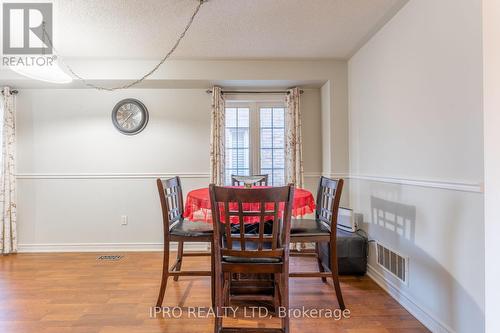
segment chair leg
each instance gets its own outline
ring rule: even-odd
[[[179,241],[178,243],[178,247],[177,256],[178,262],[175,268],[175,271],[180,271],[181,269],[183,253],[183,241]],[[175,277],[174,275],[174,281],[178,281],[179,277],[177,274]]]
[[[165,240],[164,248],[163,261],[163,267],[161,284],[159,293],[158,298],[156,303],[156,307],[162,307],[165,292],[169,276],[169,241]]]
[[[322,273],[324,272],[324,268],[320,257],[319,244],[317,241],[315,244],[315,250],[317,258],[318,266],[320,272]],[[326,277],[321,277],[322,280],[325,284],[327,281]]]
[[[214,251],[213,240],[211,243],[211,249],[210,247],[211,253],[210,257],[211,259],[211,274],[212,272],[211,279],[211,300],[212,308],[215,308],[216,303],[215,302],[215,292],[216,294],[215,285],[215,268]]]
[[[223,286],[223,305],[229,307],[230,303],[230,289],[232,274],[230,273],[224,273]]]
[[[214,333],[220,333],[222,326],[222,315],[223,289],[222,291],[223,285],[223,273],[217,270],[214,274],[215,296],[215,312],[214,329]]]
[[[289,304],[289,279],[288,272],[283,272],[285,273],[281,274],[280,273],[282,290],[281,295],[281,306],[284,307],[285,311],[285,315],[282,319],[282,328],[284,333],[289,333],[290,331]]]
[[[337,245],[332,242],[330,242],[330,264],[332,275],[333,282],[339,306],[341,310],[345,310],[345,306],[340,286],[338,270],[338,264],[337,257],[336,246]]]
[[[281,304],[280,299],[281,301],[280,286],[280,281],[281,277],[279,273],[275,273],[274,276],[274,296],[273,303],[275,314],[278,314],[279,308],[279,307]]]

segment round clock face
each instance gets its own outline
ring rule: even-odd
[[[133,135],[138,133],[142,131],[146,126],[149,118],[148,111],[143,103],[135,99],[126,99],[117,103],[112,112],[112,120],[114,125],[121,133],[129,135]]]

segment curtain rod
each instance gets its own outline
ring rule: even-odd
[[[281,90],[283,91],[222,91],[222,94],[289,94],[289,92],[285,90]],[[207,92],[205,93],[211,94],[213,90],[209,89],[205,91]],[[304,90],[300,90],[300,94],[304,94]]]

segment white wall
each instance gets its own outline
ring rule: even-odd
[[[500,251],[500,208],[499,204],[500,200],[500,159],[499,148],[500,136],[499,132],[500,124],[500,93],[499,89],[500,85],[500,47],[498,41],[500,34],[500,3],[495,0],[483,0],[483,37],[484,81],[484,126],[485,184],[485,257],[486,266],[485,268],[486,285],[485,289],[486,299],[486,333],[500,332],[500,287],[498,280],[500,273],[500,265],[498,265],[498,255]]]
[[[337,134],[330,146],[331,151],[337,151],[337,159],[330,164],[341,172],[347,171],[347,62],[334,60],[315,61],[213,60],[170,60],[137,89],[110,93],[84,89],[77,81],[61,90],[59,86],[28,79],[0,69],[0,86],[9,85],[19,88],[18,103],[18,181],[19,241],[21,250],[136,249],[160,248],[161,239],[160,214],[154,180],[157,175],[167,176],[181,173],[185,192],[197,187],[206,186],[209,180],[209,159],[208,154],[210,97],[204,91],[213,84],[239,88],[286,87],[298,85],[306,88],[302,99],[304,140],[304,167],[306,174],[306,187],[316,190],[318,176],[324,171],[321,153],[321,132],[324,103],[328,99],[328,111],[338,120],[325,127]],[[155,64],[151,60],[65,59],[80,73],[93,83],[107,86],[120,85],[145,73]],[[110,113],[116,102],[127,97],[140,98],[149,109],[151,118],[148,127],[137,136],[130,137],[119,134],[112,126]],[[120,215],[129,215],[129,225],[124,227],[120,225]],[[326,83],[330,84],[328,91],[318,90]]]
[[[362,227],[370,236],[409,257],[409,280],[407,285],[400,283],[376,265],[373,246],[369,259],[371,275],[384,285],[422,321],[434,331],[484,332],[484,247],[483,196],[479,189],[483,179],[482,112],[481,0],[412,0],[360,50],[349,60],[349,87],[350,183],[350,202],[356,212],[363,214],[364,220]],[[374,211],[390,220],[399,215],[407,221],[399,229],[391,223],[380,225]]]
[[[55,250],[76,248],[89,249],[109,248],[128,249],[148,249],[159,248],[162,241],[160,208],[154,179],[156,175],[181,174],[185,193],[194,188],[208,186],[209,176],[210,97],[203,89],[136,89],[111,93],[85,89],[23,89],[17,98],[18,212],[18,237],[21,250]],[[308,175],[306,184],[314,189],[322,167],[321,150],[321,101],[319,89],[306,89],[302,99],[304,142],[304,168]],[[149,125],[137,136],[124,136],[114,129],[111,120],[111,110],[118,101],[128,97],[134,97],[144,102],[150,113]],[[120,224],[120,215],[129,216],[129,223],[126,227]]]
[[[288,87],[296,85],[307,87],[321,87],[322,116],[329,118],[322,122],[322,130],[332,138],[325,152],[324,159],[329,161],[321,171],[326,174],[344,174],[348,172],[347,95],[347,62],[342,60],[169,60],[162,65],[156,73],[140,85],[141,88],[206,88],[213,84],[221,85],[227,87],[259,88],[263,86],[272,87]],[[90,82],[95,84],[107,86],[116,86],[136,79],[148,71],[154,66],[156,62],[150,60],[98,59],[64,59],[67,63]],[[37,88],[41,87],[58,88],[57,85],[27,79],[10,71],[0,68],[0,85],[8,85],[18,88]],[[83,88],[81,82],[74,82],[66,88]]]

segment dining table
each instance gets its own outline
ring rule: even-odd
[[[208,187],[191,190],[187,195],[184,210],[184,218],[190,221],[212,223],[211,205]],[[295,188],[292,210],[292,217],[301,217],[305,215],[313,213],[316,207],[313,195],[309,190],[302,188]],[[268,188],[271,186],[253,186],[252,189],[264,188]],[[231,223],[238,223],[237,219],[231,221]],[[243,188],[245,187],[231,186],[229,187]],[[247,209],[249,208],[245,207],[243,208]]]

